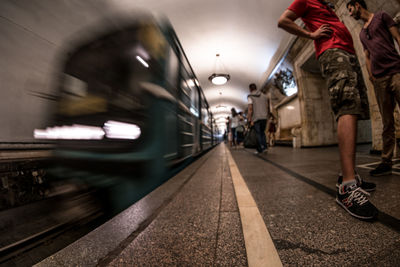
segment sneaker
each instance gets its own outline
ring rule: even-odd
[[[379,164],[374,170],[370,171],[370,175],[372,176],[376,176],[391,175],[392,173],[392,168],[391,164],[382,162],[382,163]]]
[[[371,182],[367,182],[363,180],[357,172],[355,172],[355,178],[357,185],[358,186],[365,191],[370,192],[375,191],[376,189],[376,184]],[[342,174],[339,174],[338,181],[336,185],[337,189],[341,183],[342,185],[343,178]]]
[[[267,154],[268,150],[266,149],[262,150],[264,151],[258,152],[260,151],[256,151],[255,150],[254,155],[260,155]]]
[[[341,206],[351,215],[359,219],[369,220],[374,218],[378,215],[378,211],[376,207],[370,202],[368,198],[369,194],[354,183],[355,184],[346,185],[340,184],[338,188],[337,193],[336,202]]]

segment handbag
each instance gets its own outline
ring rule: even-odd
[[[245,135],[244,139],[243,144],[245,148],[257,148],[258,141],[257,140],[257,135],[254,126],[253,126],[248,129],[248,130],[245,134]]]

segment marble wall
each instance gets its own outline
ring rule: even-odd
[[[301,118],[299,110],[300,110],[300,105],[298,97],[295,97],[286,101],[277,106],[276,108],[278,116],[278,123],[281,129],[290,129],[301,126]]]

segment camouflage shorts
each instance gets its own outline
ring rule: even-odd
[[[369,107],[366,89],[360,67],[356,56],[349,53],[343,50],[335,48],[326,50],[318,59],[321,65],[322,75],[326,80],[329,91],[330,103],[337,120],[341,115],[358,115],[358,119],[369,119]]]

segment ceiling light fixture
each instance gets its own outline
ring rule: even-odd
[[[224,111],[226,109],[227,111],[228,107],[226,105],[218,104],[215,108],[217,112]],[[219,102],[222,103],[222,92],[219,92]]]
[[[216,54],[215,67],[215,72],[207,78],[214,84],[217,85],[222,85],[226,83],[226,82],[230,80],[230,75],[228,74],[218,73],[217,67],[218,69],[218,64],[222,65],[223,68],[222,61],[221,63],[219,58],[221,54]]]

